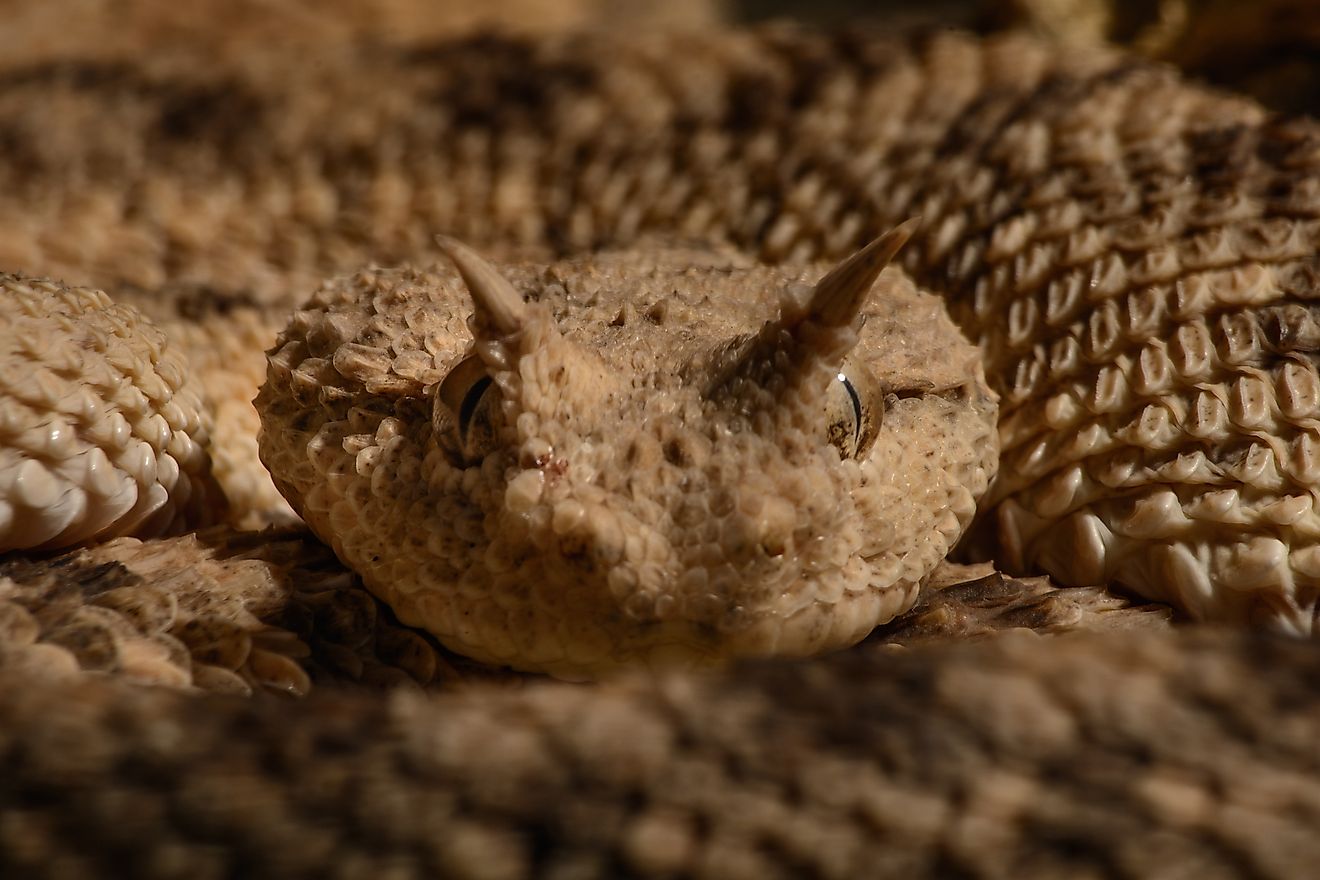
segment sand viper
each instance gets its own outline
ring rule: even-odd
[[[12,866],[71,873],[129,861],[141,873],[366,871],[377,858],[407,871],[468,875],[864,873],[871,865],[908,873],[1147,872],[1157,864],[1284,873],[1303,859],[1318,806],[1309,644],[1201,631],[925,647],[899,657],[871,644],[841,658],[586,689],[549,685],[444,698],[323,694],[304,704],[202,701],[85,678],[33,686],[70,663],[212,690],[308,689],[296,640],[246,622],[263,575],[347,578],[293,532],[246,538],[228,528],[292,521],[294,511],[408,624],[479,660],[578,678],[641,662],[665,667],[731,655],[810,654],[852,643],[914,601],[919,581],[959,538],[994,470],[979,530],[1008,570],[1045,571],[1064,584],[1117,584],[1201,619],[1311,634],[1319,580],[1315,243],[1320,236],[1320,130],[1123,56],[945,34],[914,41],[774,28],[680,36],[482,37],[397,46],[350,42],[292,54],[266,50],[16,66],[0,71],[0,259],[7,314],[0,358],[0,536],[5,546],[5,769],[0,846]],[[415,680],[435,675],[428,641],[389,620],[367,653],[388,643]],[[226,516],[231,527],[51,557],[59,546],[184,530]],[[264,375],[262,453],[291,511],[256,469],[256,416],[244,403]],[[921,286],[938,294],[978,348],[965,345]],[[190,582],[215,569],[221,598],[197,598]],[[906,275],[876,273],[896,251]]]

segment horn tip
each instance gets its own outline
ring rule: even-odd
[[[818,283],[812,309],[818,319],[826,324],[841,325],[854,319],[879,275],[908,241],[921,223],[919,219],[913,216],[871,241],[829,273]]]
[[[923,218],[919,215],[913,215],[897,225],[891,230],[891,234],[898,234],[902,236],[905,241],[909,239],[915,234],[922,224]]]
[[[921,217],[913,216],[896,225],[885,233],[879,236],[863,249],[870,257],[883,266],[891,261],[913,237],[921,225]]]
[[[444,255],[452,259],[464,252],[470,252],[471,249],[457,239],[444,234],[435,234],[433,239]]]
[[[438,234],[433,237],[437,245],[448,259],[452,262],[469,291],[476,311],[490,321],[500,332],[509,333],[518,330],[526,314],[526,307],[521,296],[495,267],[469,246],[447,235]]]

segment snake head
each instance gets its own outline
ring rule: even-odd
[[[977,352],[954,331],[935,299],[918,293],[900,272],[880,273],[911,231],[900,227],[830,271],[757,266],[727,255],[675,250],[609,254],[556,264],[493,266],[461,243],[440,240],[454,270],[367,273],[330,286],[294,319],[294,332],[271,356],[270,400],[262,451],[278,482],[310,524],[406,622],[428,628],[450,647],[483,660],[572,677],[595,676],[625,664],[703,664],[746,655],[806,655],[849,644],[912,603],[918,582],[961,534],[993,469],[995,406],[979,374]],[[408,379],[394,365],[424,350],[429,367]]]

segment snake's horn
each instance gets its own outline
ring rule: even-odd
[[[496,333],[504,335],[515,333],[522,328],[527,312],[527,307],[520,294],[498,270],[473,250],[455,239],[438,234],[435,240],[444,254],[452,261],[468,289],[478,313]]]
[[[906,243],[919,225],[918,218],[911,218],[876,239],[833,269],[816,284],[806,313],[824,326],[842,326],[851,322],[861,309],[878,275]]]

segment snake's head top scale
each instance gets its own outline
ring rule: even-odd
[[[296,318],[271,357],[261,451],[278,484],[310,524],[407,623],[427,628],[452,648],[479,659],[572,677],[594,676],[624,665],[705,663],[741,655],[806,655],[849,644],[912,603],[918,581],[962,533],[995,462],[994,402],[980,375],[977,354],[955,331],[938,304],[896,272],[875,281],[912,231],[905,223],[828,272],[753,267],[710,253],[616,254],[546,266],[494,266],[458,241],[438,240],[457,272],[369,272],[326,286]]]

